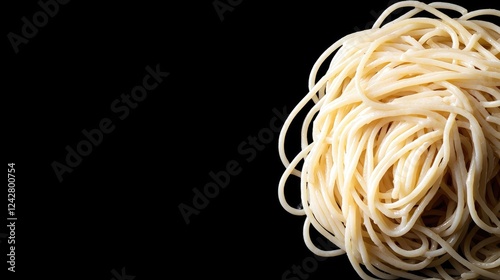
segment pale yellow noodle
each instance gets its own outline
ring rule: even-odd
[[[279,200],[284,209],[292,214],[305,217],[303,232],[305,245],[315,254],[327,257],[346,256],[362,279],[500,279],[500,26],[479,17],[484,16],[500,18],[500,11],[492,9],[469,11],[464,7],[444,2],[425,3],[417,1],[402,1],[388,7],[375,22],[372,28],[346,35],[330,46],[318,59],[311,70],[308,81],[309,91],[290,113],[279,136],[279,153],[285,169],[278,187]],[[289,160],[285,152],[285,141],[293,121],[298,121],[300,111],[306,111],[299,134],[301,151]],[[296,209],[287,202],[287,181],[290,176],[300,177],[301,209]],[[311,226],[320,234],[339,248],[332,250],[317,247],[311,238]],[[318,69],[330,59],[328,70],[321,76]],[[400,17],[389,20],[397,9],[407,9]],[[420,16],[423,10],[428,16]]]

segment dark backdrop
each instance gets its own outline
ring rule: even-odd
[[[343,1],[295,1],[218,0],[212,1],[129,1],[102,2],[42,0],[38,1],[9,1],[2,10],[4,55],[3,92],[6,115],[4,122],[4,147],[7,163],[15,163],[15,213],[9,217],[6,186],[2,196],[1,269],[11,279],[27,279],[30,274],[46,279],[172,279],[247,278],[260,279],[337,279],[342,272],[351,280],[357,277],[345,256],[325,260],[313,258],[302,238],[303,217],[293,216],[282,209],[277,196],[277,186],[284,169],[277,151],[278,128],[284,117],[306,93],[309,72],[314,62],[323,51],[342,36],[367,27],[391,1]],[[8,272],[10,221],[6,217],[15,218],[15,273]],[[466,5],[470,9],[491,7],[493,2],[481,0]],[[291,140],[291,157],[298,142],[298,129],[294,129],[296,140]]]

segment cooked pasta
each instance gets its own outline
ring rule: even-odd
[[[305,216],[303,236],[305,244],[315,254],[327,257],[345,255],[362,279],[458,279],[500,279],[500,27],[484,18],[500,18],[500,11],[493,9],[470,11],[458,5],[443,2],[425,3],[417,1],[402,1],[389,6],[379,17],[371,28],[349,34],[335,42],[316,61],[309,77],[309,91],[291,112],[282,129],[279,140],[279,153],[285,169],[278,187],[279,200],[284,209],[294,215]],[[285,152],[285,140],[290,136],[292,122],[300,122],[300,152],[289,159]],[[293,207],[287,200],[285,188],[294,188],[289,176],[300,177],[301,208]],[[310,237],[311,227],[337,246],[337,250],[327,250],[317,247]],[[319,67],[329,62],[327,72],[319,77]],[[406,11],[390,21],[397,9]]]

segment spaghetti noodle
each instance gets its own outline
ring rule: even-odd
[[[383,12],[371,28],[350,34],[337,41],[322,54],[313,66],[309,79],[309,91],[291,112],[282,129],[279,140],[279,154],[286,168],[278,186],[279,200],[284,209],[292,214],[305,216],[304,241],[308,248],[317,255],[328,257],[346,255],[354,268],[363,279],[422,279],[427,278],[450,279],[500,279],[500,27],[489,21],[478,19],[482,16],[500,17],[500,11],[492,9],[469,11],[455,4],[440,2],[427,4],[417,1],[403,1],[392,5]],[[293,121],[297,121],[301,111],[306,113],[302,123],[300,152],[290,161],[285,152],[285,141]],[[300,177],[301,209],[293,207],[286,200],[285,187],[290,176]],[[310,236],[310,225],[339,248],[327,251],[315,245]],[[384,24],[394,11],[403,8],[410,10]],[[331,58],[327,72],[317,80],[319,68]],[[451,17],[445,11],[459,13],[460,17]],[[418,16],[424,12],[429,16]]]

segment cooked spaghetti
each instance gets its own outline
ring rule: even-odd
[[[350,34],[337,41],[322,54],[313,66],[309,79],[309,91],[291,112],[282,129],[279,140],[279,153],[285,169],[278,188],[279,200],[284,209],[295,215],[305,215],[304,242],[311,251],[318,255],[331,257],[345,254],[362,279],[422,279],[426,278],[449,279],[500,279],[500,27],[485,18],[500,18],[500,10],[484,9],[470,12],[458,5],[441,2],[427,4],[416,1],[403,1],[392,5],[383,12],[371,28]],[[285,152],[285,140],[294,121],[301,121],[300,151],[290,161]],[[301,208],[292,207],[286,198],[285,187],[293,187],[288,180],[290,176],[300,177]],[[335,250],[320,249],[311,239],[309,225],[339,248]],[[330,59],[327,72],[319,78],[319,68]],[[390,18],[397,9],[406,9],[405,13],[392,20]],[[302,111],[305,117],[299,120]]]

